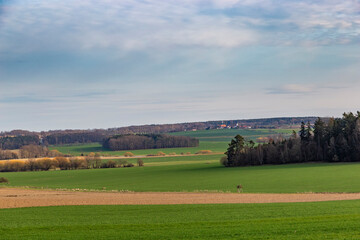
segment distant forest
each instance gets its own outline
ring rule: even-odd
[[[261,119],[239,120],[215,121],[184,123],[171,124],[149,125],[133,126],[116,128],[83,130],[55,130],[44,132],[33,132],[22,130],[15,130],[8,132],[0,132],[0,149],[18,149],[25,145],[34,144],[47,146],[48,145],[71,144],[83,143],[102,142],[110,136],[129,134],[156,134],[173,132],[190,131],[194,129],[201,130],[216,129],[224,125],[229,128],[250,128],[254,129],[265,128],[293,128],[300,127],[301,122],[309,122],[313,123],[316,119],[316,117],[296,117],[294,118],[275,118]]]
[[[39,137],[36,135],[27,135],[23,136],[5,137],[0,138],[0,149],[19,149],[24,146],[29,145],[39,145]]]
[[[149,149],[167,148],[188,147],[197,147],[199,144],[199,140],[194,138],[182,136],[173,136],[161,134],[143,134],[137,135],[131,134],[133,135],[124,135],[114,136],[106,139],[103,143],[103,147],[114,151],[123,150]]]
[[[226,155],[221,161],[227,167],[254,165],[295,163],[308,162],[356,162],[360,161],[360,111],[356,114],[350,113],[344,113],[342,118],[332,118],[325,120],[318,118],[313,125],[309,122],[306,124],[302,121],[300,133],[293,132],[291,139],[270,140],[268,143],[255,146],[254,141],[246,142],[242,136],[238,135],[231,141],[227,150]]]

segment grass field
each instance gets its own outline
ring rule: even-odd
[[[360,201],[351,201],[308,203],[262,204],[229,204],[207,205],[167,205],[123,206],[75,206],[45,207],[14,209],[0,209],[0,215],[3,220],[0,226],[0,235],[2,239],[287,239],[360,239]]]
[[[255,140],[259,137],[263,137],[274,136],[281,134],[286,137],[290,136],[293,130],[291,129],[215,129],[213,130],[208,130],[192,131],[180,132],[170,133],[170,135],[185,136],[194,137],[200,139],[200,141],[230,142],[232,138],[238,134],[242,135],[245,139],[250,140]]]
[[[146,166],[156,166],[175,165],[179,165],[189,163],[187,164],[196,163],[202,163],[219,162],[219,159],[223,156],[225,155],[222,154],[212,154],[208,155],[195,155],[185,156],[187,155],[181,156],[173,156],[157,157],[153,157],[141,158]],[[136,164],[138,158],[126,158],[125,160],[132,163]]]
[[[140,155],[155,154],[161,151],[167,154],[176,152],[176,154],[185,153],[189,153],[193,154],[201,150],[210,150],[214,152],[222,153],[226,151],[228,144],[227,142],[215,142],[201,141],[198,147],[182,148],[172,148],[156,149],[134,150],[130,151],[136,155]],[[65,154],[69,154],[73,155],[78,156],[82,154],[87,154],[91,152],[98,152],[103,155],[114,156],[122,156],[126,151],[112,151],[105,149],[98,143],[92,143],[88,144],[69,145],[55,146],[50,146],[49,149],[54,150],[55,149]]]
[[[176,165],[168,165],[166,160],[164,165],[154,166],[143,167],[107,169],[56,171],[33,172],[1,173],[0,175],[9,179],[11,186],[28,186],[50,188],[62,188],[101,189],[105,187],[109,190],[154,191],[203,191],[207,190],[236,192],[236,185],[240,184],[244,185],[244,192],[259,193],[285,193],[308,192],[360,192],[360,163],[341,163],[335,164],[323,163],[293,164],[287,165],[263,166],[236,168],[225,168],[216,161],[211,163],[206,157],[203,161],[194,159],[187,164],[180,163]]]

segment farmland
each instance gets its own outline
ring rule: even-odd
[[[130,151],[136,155],[156,154],[161,151],[167,154],[172,153],[180,154],[183,153],[189,153],[194,154],[201,150],[210,150],[214,152],[220,153],[224,153],[228,144],[227,142],[214,142],[200,141],[200,145],[198,147],[180,148],[174,148],[152,149],[136,150]],[[55,149],[65,154],[70,154],[76,156],[83,154],[87,154],[91,152],[98,152],[105,156],[119,156],[124,155],[124,153],[129,151],[112,151],[105,149],[98,143],[92,143],[88,144],[81,144],[58,146],[51,146],[50,149],[53,150]]]
[[[360,200],[345,201],[315,202],[304,203],[236,204],[212,204],[168,205],[116,205],[39,207],[8,209],[0,209],[1,216],[6,220],[0,227],[0,234],[5,239],[62,239],[66,238],[89,239],[247,239],[348,239],[360,237]],[[144,161],[144,167],[97,169],[58,171],[12,172],[0,174],[11,182],[6,187],[25,187],[45,189],[64,189],[86,191],[97,191],[97,194],[108,194],[101,191],[159,192],[186,192],[201,192],[220,193],[237,192],[236,186],[241,183],[244,193],[289,193],[360,192],[360,163],[305,163],[281,165],[271,165],[235,168],[224,168],[219,162],[231,138],[236,134],[242,134],[248,139],[254,140],[261,136],[275,135],[274,131],[288,136],[292,130],[254,130],[221,129],[217,130],[174,133],[200,138],[200,146],[193,148],[179,148],[136,150],[132,152]],[[102,148],[100,144],[82,144],[84,145],[51,146],[61,152],[77,156],[95,151],[109,157],[123,155],[125,151],[108,151]],[[149,154],[156,154],[159,150],[167,154],[176,152],[177,156],[144,157]],[[210,150],[214,153],[207,155],[194,155],[201,150]],[[138,157],[126,158],[127,162],[135,163]]]
[[[225,152],[229,142],[235,135],[239,134],[245,137],[246,139],[255,141],[259,137],[275,136],[281,134],[286,137],[292,133],[292,129],[221,129],[214,130],[190,131],[170,133],[171,135],[182,136],[186,136],[198,138],[200,140],[200,144],[198,147],[182,148],[147,149],[143,150],[135,150],[131,152],[138,155],[156,154],[159,150],[167,154],[174,152],[178,154],[183,153],[191,153],[193,154],[201,150],[210,150],[214,152],[221,153]],[[87,144],[82,144],[64,145],[50,146],[50,151],[55,149],[63,153],[78,156],[82,154],[87,154],[91,152],[98,152],[104,155],[115,156],[122,155],[127,151],[109,151],[108,149],[104,149],[100,143],[91,143]]]
[[[339,163],[335,164],[323,163],[291,164],[287,165],[263,166],[236,168],[226,168],[220,165],[217,160],[210,157],[199,156],[198,160],[194,158],[186,164],[182,161],[175,163],[169,164],[169,160],[165,160],[163,165],[159,162],[153,166],[146,166],[146,159],[144,167],[105,169],[31,172],[5,173],[0,174],[10,180],[9,186],[27,186],[49,188],[62,188],[71,189],[75,188],[88,189],[103,189],[105,186],[107,190],[125,190],[143,192],[150,192],[207,191],[225,191],[236,192],[236,184],[242,184],[246,193],[285,193],[308,192],[360,192],[360,163]]]
[[[0,233],[3,239],[123,239],[358,239],[360,235],[360,200],[353,201],[306,203],[246,204],[189,205],[115,206],[71,206],[6,209],[0,210],[1,218],[6,220],[0,226]]]
[[[170,133],[170,135],[175,135],[193,137],[200,139],[200,141],[229,142],[235,135],[239,134],[246,138],[247,140],[251,140],[255,141],[259,137],[276,136],[280,134],[286,137],[291,135],[293,129],[217,129],[215,130],[210,130],[192,131],[180,132]]]

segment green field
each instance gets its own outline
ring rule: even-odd
[[[198,163],[202,163],[219,162],[219,159],[225,154],[212,154],[208,155],[204,154],[205,155],[192,155],[186,156],[188,155],[180,156],[173,156],[155,157],[151,157],[141,158],[146,166],[171,165],[179,165],[187,163],[187,164]],[[128,162],[136,164],[138,158],[134,157],[136,158],[129,158],[123,159]],[[117,161],[117,158],[112,160]]]
[[[209,158],[199,159],[194,159],[187,164],[180,163],[175,165],[166,164],[157,166],[148,166],[142,167],[107,169],[55,171],[32,172],[2,173],[0,175],[9,179],[11,186],[26,186],[50,188],[62,188],[101,189],[105,187],[109,190],[152,191],[228,191],[235,192],[237,184],[243,184],[244,192],[261,193],[330,192],[360,192],[360,163],[339,163],[335,164],[323,163],[317,163],[297,164],[235,168],[226,168],[220,165],[216,160],[209,162]],[[205,156],[197,156],[202,158]]]
[[[259,137],[264,137],[275,136],[280,134],[286,137],[290,136],[293,130],[291,129],[216,129],[212,130],[208,130],[192,131],[181,132],[169,133],[170,135],[185,136],[194,137],[200,139],[200,141],[205,141],[226,142],[230,142],[232,138],[238,134],[242,135],[246,139],[255,141]]]
[[[187,153],[195,154],[197,152],[201,150],[210,150],[214,152],[221,153],[225,152],[228,145],[228,142],[215,142],[201,141],[198,147],[182,148],[172,148],[156,149],[134,150],[130,151],[136,155],[140,155],[155,154],[161,151],[167,154],[176,152],[176,154]],[[49,149],[52,150],[56,149],[62,153],[67,154],[78,156],[82,154],[87,154],[91,152],[98,152],[102,155],[109,156],[120,156],[124,155],[124,153],[129,151],[112,151],[105,149],[98,143],[91,143],[89,144],[62,145],[60,146],[50,146]]]
[[[229,204],[207,205],[161,205],[129,206],[77,206],[43,207],[15,209],[4,209],[0,210],[1,221],[0,228],[1,239],[282,239],[286,240],[291,239],[360,239],[360,201],[351,201],[308,203],[256,204]]]

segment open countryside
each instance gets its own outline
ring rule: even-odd
[[[50,146],[49,149],[85,160],[88,156],[97,154],[102,163],[125,161],[135,167],[68,170],[51,169],[46,171],[4,172],[0,175],[9,182],[1,184],[0,192],[1,208],[16,208],[0,210],[3,214],[25,214],[20,207],[36,206],[54,214],[59,209],[66,211],[75,207],[62,205],[83,205],[79,211],[87,211],[87,207],[93,209],[108,209],[111,219],[123,219],[114,216],[110,212],[126,211],[135,207],[145,215],[157,210],[159,204],[164,207],[162,211],[171,211],[167,204],[176,204],[175,209],[190,210],[192,205],[209,212],[209,218],[202,219],[201,226],[210,226],[214,220],[221,225],[230,223],[214,219],[206,206],[216,203],[219,210],[225,209],[235,203],[253,207],[254,221],[243,222],[240,216],[244,216],[244,210],[241,206],[234,208],[233,216],[236,220],[217,234],[231,238],[245,234],[252,229],[257,221],[264,221],[273,226],[274,215],[259,209],[272,209],[283,208],[295,214],[302,208],[321,208],[334,207],[340,199],[342,205],[349,207],[347,212],[335,213],[337,218],[347,218],[350,226],[346,231],[336,228],[333,222],[327,226],[329,237],[356,235],[358,215],[354,212],[360,197],[360,163],[304,163],[277,165],[253,166],[237,168],[225,168],[220,162],[229,147],[229,142],[234,134],[242,134],[248,143],[252,141],[256,145],[264,139],[281,141],[301,132],[301,129],[216,129],[211,130],[188,131],[169,133],[176,136],[189,136],[199,139],[199,147],[146,149],[127,151],[112,151],[102,147],[101,143],[92,143]],[[281,240],[290,236],[295,239],[302,239],[305,235],[312,239],[316,239],[322,231],[309,231],[309,221],[319,220],[319,225],[315,224],[318,230],[328,220],[327,213],[323,212],[314,217],[311,212],[304,215],[283,216],[275,221],[276,232],[271,232],[271,236]],[[34,237],[47,238],[48,228],[58,232],[59,239],[66,235],[61,229],[67,229],[68,234],[75,234],[76,228],[66,227],[65,220],[58,221],[50,220],[28,233],[21,230],[24,225],[17,221],[15,228],[3,224],[0,230],[6,236],[13,239]],[[109,233],[103,234],[109,238],[118,237],[117,229],[123,225],[112,222],[106,223],[101,218],[93,222],[97,228],[108,229]],[[143,231],[155,231],[154,240],[159,234],[166,238],[170,237],[169,232],[162,232],[161,228],[168,226],[168,219],[165,215],[152,222],[154,229]],[[199,233],[180,221],[189,238],[196,238]],[[124,232],[122,236],[125,240],[130,236],[140,236],[129,232]],[[144,223],[140,215],[135,226],[141,227]],[[297,227],[286,227],[289,221],[296,221]],[[184,237],[180,231],[171,237],[180,239]],[[187,218],[196,218],[198,213],[189,213]],[[211,239],[216,237],[202,233],[202,237]],[[127,206],[91,206],[93,205],[129,205]],[[81,228],[86,228],[88,222],[81,222]],[[8,232],[9,227],[17,234],[15,236]],[[272,203],[269,205],[247,205],[251,203],[263,204]],[[249,238],[256,239],[260,237],[255,234]],[[38,217],[46,218],[42,211]],[[76,232],[85,237],[88,233]],[[142,165],[136,165],[141,157]],[[94,230],[96,235],[103,231]],[[20,160],[7,160],[7,163]],[[247,232],[241,229],[247,227]]]
[[[360,47],[360,1],[260,0],[245,1],[239,0],[164,1],[150,0],[102,1],[88,0],[76,1],[0,0],[0,240],[84,240],[113,239],[196,240],[267,240],[341,240],[360,239]]]

